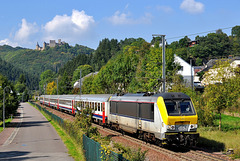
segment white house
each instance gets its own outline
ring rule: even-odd
[[[187,85],[191,86],[191,80],[193,83],[194,79],[194,69],[195,68],[191,67],[191,65],[181,58],[179,56],[175,55],[174,56],[174,62],[179,64],[181,67],[181,69],[176,73],[183,76],[184,81]],[[191,78],[192,76],[192,80]]]

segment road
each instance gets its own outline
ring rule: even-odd
[[[21,106],[23,114],[22,117],[22,122],[19,127],[15,129],[10,138],[6,141],[4,145],[0,146],[0,160],[20,160],[18,161],[27,160],[43,160],[66,161],[72,161],[73,159],[68,155],[67,150],[61,139],[55,130],[52,126],[40,112],[33,107],[27,103],[22,103]]]

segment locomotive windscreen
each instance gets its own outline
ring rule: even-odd
[[[166,101],[165,102],[166,108],[169,116],[174,116],[191,115],[196,115],[195,111],[192,104],[190,100],[180,101],[168,100]]]

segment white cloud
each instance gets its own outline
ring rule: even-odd
[[[183,1],[180,6],[181,9],[189,13],[195,14],[200,13],[202,13],[204,10],[204,4],[200,2],[196,2],[195,0],[183,0]]]
[[[85,35],[92,34],[93,31],[91,30],[92,28],[95,24],[95,22],[92,16],[86,15],[84,11],[79,12],[78,10],[73,10],[71,16],[66,15],[60,16],[62,15],[56,15],[51,21],[47,22],[45,26],[43,26],[43,31],[45,35],[44,38],[46,40],[52,39],[56,39],[60,38],[64,40],[65,41],[73,41],[87,36]]]
[[[114,25],[125,25],[142,24],[146,24],[151,23],[152,15],[149,13],[145,13],[145,15],[137,19],[135,19],[131,18],[131,14],[129,13],[120,13],[120,11],[116,11],[113,16],[107,19]]]
[[[38,32],[39,31],[38,28],[37,24],[35,23],[32,24],[27,22],[26,19],[22,19],[22,22],[21,27],[16,33],[14,39],[16,41],[24,42],[28,42],[30,37],[31,36]]]
[[[8,45],[14,47],[19,46],[19,44],[15,42],[10,41],[12,40],[6,39],[2,39],[4,40],[0,40],[0,45]]]
[[[57,15],[50,21],[43,25],[39,26],[35,23],[29,23],[26,19],[22,19],[18,30],[14,33],[10,33],[9,37],[0,41],[0,45],[5,45],[3,44],[14,46],[14,47],[19,46],[29,47],[34,48],[37,42],[45,41],[49,43],[49,40],[56,40],[61,39],[66,42],[70,44],[77,43],[83,43],[90,41],[96,37],[94,30],[95,22],[93,17],[86,14],[84,11],[72,10],[72,15],[68,16],[69,15]]]

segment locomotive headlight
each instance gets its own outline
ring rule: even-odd
[[[191,124],[190,127],[190,129],[197,129],[197,124]]]
[[[175,125],[168,125],[167,128],[169,130],[175,130]]]

